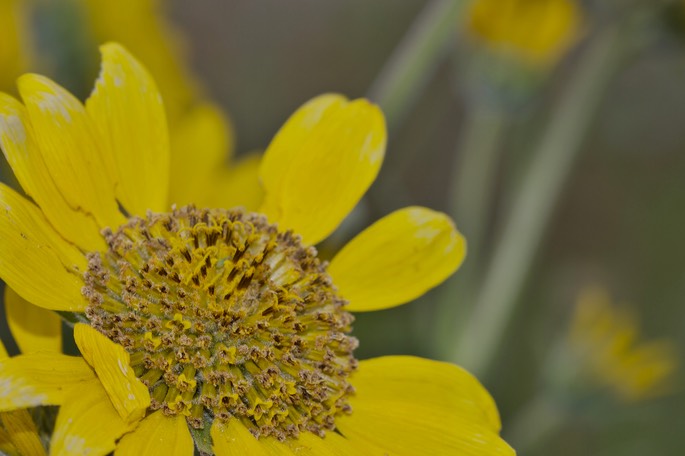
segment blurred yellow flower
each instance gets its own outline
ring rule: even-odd
[[[612,390],[623,400],[634,401],[645,399],[669,392],[669,388],[678,364],[674,346],[670,343],[664,340],[644,342],[641,338],[637,321],[634,315],[627,310],[613,305],[607,292],[600,288],[590,288],[582,291],[577,304],[571,329],[569,335],[569,342],[576,355],[580,357],[582,366],[586,374],[599,384]]]
[[[2,35],[0,42],[0,90],[6,90],[11,87],[18,76],[27,70],[32,54],[27,24],[26,5],[24,0],[0,0],[0,28]]]
[[[468,16],[467,29],[471,36],[488,48],[490,52],[521,60],[534,65],[547,65],[555,63],[577,39],[580,32],[581,13],[576,2],[572,0],[474,0]]]
[[[358,361],[352,355],[359,341],[351,336],[351,313],[391,308],[417,298],[456,271],[465,257],[466,243],[447,215],[420,207],[404,208],[384,217],[353,238],[328,264],[319,260],[314,246],[333,232],[372,184],[384,158],[386,139],[385,119],[378,107],[365,100],[350,100],[335,94],[321,95],[299,108],[274,137],[258,167],[265,196],[258,213],[240,209],[169,208],[170,146],[162,101],[151,75],[121,45],[110,43],[102,46],[102,68],[95,88],[84,105],[59,85],[39,75],[25,75],[17,82],[23,102],[0,93],[0,143],[29,200],[0,183],[0,276],[11,288],[6,299],[9,326],[25,354],[0,361],[0,413],[44,405],[60,406],[50,444],[50,454],[192,455],[194,450],[221,455],[316,454],[400,454],[514,455],[513,451],[499,436],[500,422],[495,402],[475,378],[455,365],[412,357],[394,356]],[[82,357],[65,356],[58,351],[58,330],[39,314],[55,310],[71,314],[75,318],[74,337]]]

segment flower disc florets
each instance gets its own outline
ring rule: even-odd
[[[347,380],[357,363],[352,354],[358,342],[348,335],[353,317],[344,310],[345,301],[339,296],[314,247],[304,247],[292,232],[280,232],[261,215],[235,210],[197,209],[190,205],[167,214],[148,214],[146,218],[132,218],[115,232],[105,230],[108,252],[90,254],[84,294],[90,301],[86,313],[91,325],[128,350],[135,373],[150,389],[153,409],[161,409],[168,415],[184,414],[193,428],[203,428],[212,420],[240,419],[257,436],[273,435],[280,439],[296,436],[302,430],[322,435],[325,429],[333,429],[336,415],[350,412],[348,399],[353,390]]]

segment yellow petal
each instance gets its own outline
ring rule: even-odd
[[[340,292],[350,302],[348,311],[368,311],[388,308],[411,301],[442,282],[457,269],[465,257],[466,245],[464,238],[455,228],[449,217],[444,214],[420,207],[409,207],[395,212],[374,223],[345,246],[332,261],[328,270]]]
[[[194,443],[184,416],[180,415],[172,416],[165,416],[163,412],[159,410],[142,420],[136,429],[123,437],[117,446],[114,456],[135,456],[139,455],[154,456],[189,456],[193,454],[194,448]]]
[[[324,438],[319,437],[309,432],[302,432],[297,440],[287,441],[280,445],[287,445],[293,455],[330,456],[345,456],[355,454],[368,454],[369,446],[359,447],[344,437],[334,432],[327,432]],[[272,442],[275,444],[280,444],[280,442]]]
[[[349,102],[343,97],[336,95],[323,95],[308,102],[292,115],[274,138],[266,152],[259,172],[265,189],[265,200],[260,212],[265,213],[270,221],[278,223],[282,229],[291,229],[302,236],[305,243],[314,244],[328,236],[354,207],[374,180],[382,163],[386,141],[386,131],[384,117],[378,107],[362,99]]]
[[[8,325],[21,352],[26,353],[41,351],[61,353],[62,347],[62,326],[60,317],[54,312],[35,306],[22,298],[10,287],[6,287],[4,301]]]
[[[106,166],[103,150],[95,134],[94,127],[82,103],[66,90],[47,78],[37,75],[29,74],[21,77],[18,82],[19,91],[28,111],[35,138],[44,161],[53,179],[61,193],[72,208],[93,215],[100,226],[114,228],[126,220],[119,211],[114,194],[114,186]]]
[[[210,433],[213,443],[213,450],[217,456],[240,456],[247,455],[254,456],[289,455],[298,455],[302,456],[313,455],[321,455],[336,454],[326,452],[318,453],[314,453],[311,448],[296,441],[280,442],[272,437],[256,439],[238,419],[231,419],[227,422],[222,422],[215,420],[211,428]]]
[[[106,245],[99,232],[100,228],[92,217],[71,207],[60,192],[44,160],[36,139],[25,107],[17,100],[5,94],[0,93],[0,145],[14,174],[26,193],[40,206],[46,217],[60,234],[86,251],[102,250]]]
[[[225,168],[232,145],[233,134],[228,120],[218,108],[207,103],[199,105],[178,120],[177,124],[172,133],[171,144],[171,165],[170,202],[181,206],[193,203],[202,207],[207,207],[203,200],[210,190],[218,169]]]
[[[515,455],[514,451],[498,435],[500,424],[496,406],[487,392],[473,376],[455,365],[418,358],[399,356],[391,356],[362,361],[351,381],[357,392],[350,400],[353,411],[351,415],[338,418],[335,423],[343,436],[361,446],[367,445],[385,450],[381,454],[406,455],[429,454],[473,456],[496,455]]]
[[[227,422],[214,421],[211,430],[211,435],[213,442],[213,448],[217,456],[233,456],[254,455],[258,456],[285,455],[310,456],[345,456],[357,454],[365,454],[369,446],[361,447],[339,435],[333,432],[327,432],[325,437],[321,438],[309,432],[302,432],[298,439],[281,442],[272,437],[256,439],[238,419],[232,419]]]
[[[148,388],[138,379],[130,366],[130,356],[126,350],[103,335],[89,325],[79,323],[74,326],[74,339],[85,360],[93,367],[109,396],[115,408],[123,419],[129,422],[135,422],[142,418],[150,404],[150,398]]]
[[[2,360],[9,357],[9,356],[2,340],[0,338],[0,360]]]
[[[69,244],[54,231],[38,208],[4,184],[0,184],[0,272],[0,277],[22,297],[38,306],[56,310],[83,311],[88,304],[81,294],[82,283],[81,275],[87,266],[86,259],[77,248]]]
[[[149,210],[161,212],[166,209],[169,180],[169,138],[162,100],[154,82],[143,66],[118,44],[109,43],[101,46],[102,60],[102,69],[94,90],[86,103],[86,107],[98,129],[102,144],[109,156],[116,186],[116,196],[127,211],[132,214],[143,215]]]
[[[0,454],[11,456],[21,456],[17,449],[12,443],[10,435],[0,426]]]
[[[106,455],[115,449],[117,439],[133,427],[122,419],[112,405],[99,380],[95,380],[87,383],[77,390],[71,390],[59,410],[51,442],[50,456],[61,456]]]
[[[197,204],[203,207],[230,208],[239,206],[249,211],[257,211],[264,198],[264,192],[259,181],[259,169],[262,156],[258,153],[252,153],[237,161],[228,169],[223,169],[213,174],[201,187],[205,190],[203,199],[199,200]]]
[[[17,410],[0,413],[0,419],[4,428],[8,432],[10,440],[19,453],[24,456],[41,456],[46,454],[44,447],[42,445],[36,426],[27,410]]]
[[[316,456],[309,449],[299,445],[291,446],[292,442],[281,442],[271,437],[264,439],[260,439],[259,442],[263,447],[268,455],[285,456]],[[323,454],[327,456],[327,453]]]
[[[210,430],[214,451],[217,456],[240,456],[244,455],[261,456],[268,456],[270,454],[264,444],[253,436],[245,426],[237,419],[230,419],[228,422],[214,421]]]
[[[0,360],[0,384],[4,386],[0,393],[0,411],[12,410],[40,405],[59,405],[64,402],[66,393],[73,389],[78,389],[86,382],[96,379],[95,375],[83,358],[49,353],[34,353]]]

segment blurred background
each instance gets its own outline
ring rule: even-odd
[[[402,206],[423,205],[449,213],[470,242],[467,260],[454,277],[419,300],[396,309],[358,315],[354,334],[360,339],[359,358],[388,354],[412,354],[454,362],[474,372],[495,398],[502,416],[504,438],[523,455],[681,455],[685,446],[685,399],[682,364],[685,342],[685,2],[653,0],[374,0],[288,0],[180,1],[0,0],[0,90],[16,94],[13,79],[28,70],[48,75],[84,100],[98,74],[98,43],[111,39],[123,42],[150,68],[166,100],[171,128],[182,128],[184,116],[200,103],[214,103],[223,113],[228,163],[240,166],[242,157],[264,150],[282,123],[300,104],[323,92],[338,92],[353,98],[366,96],[381,105],[388,119],[389,141],[383,169],[368,195],[333,237],[319,247],[328,256],[371,222]],[[12,183],[11,171],[2,163],[3,180]]]

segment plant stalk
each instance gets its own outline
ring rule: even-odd
[[[598,34],[580,59],[576,73],[571,79],[551,119],[550,124],[537,149],[518,194],[514,199],[499,242],[484,277],[482,288],[476,297],[474,312],[465,331],[460,335],[453,359],[469,368],[477,375],[487,374],[505,335],[508,323],[514,314],[523,287],[557,200],[569,176],[595,113],[622,53],[618,50],[622,36],[617,25],[610,25]]]

